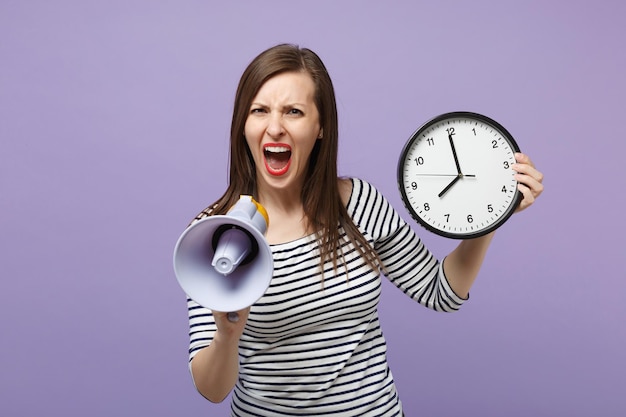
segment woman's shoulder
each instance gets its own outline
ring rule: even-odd
[[[339,181],[339,190],[343,202],[349,211],[359,210],[359,207],[363,208],[372,204],[378,204],[383,200],[385,200],[381,192],[372,184],[366,180],[356,177],[350,177],[348,178],[341,178]]]
[[[348,206],[350,201],[353,190],[353,178],[338,178],[338,188],[341,199],[344,206]]]
[[[356,194],[360,194],[365,193],[369,194],[372,193],[380,194],[379,190],[370,182],[364,179],[357,177],[345,177],[339,179],[339,188],[342,198],[347,197],[349,201],[350,197]]]
[[[369,236],[371,236],[374,240],[385,239],[405,225],[406,223],[381,191],[369,181],[358,178],[351,178],[352,188],[352,193],[347,207],[347,211],[356,226]]]

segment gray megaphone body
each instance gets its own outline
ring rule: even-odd
[[[188,296],[202,306],[216,311],[229,312],[228,319],[235,322],[238,318],[234,312],[251,306],[267,291],[273,274],[273,260],[271,250],[264,236],[269,222],[265,209],[250,196],[244,196],[224,215],[216,215],[205,218],[189,226],[179,237],[174,250],[174,271],[179,284]]]

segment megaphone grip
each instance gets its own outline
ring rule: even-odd
[[[229,275],[246,257],[252,251],[252,241],[244,231],[237,228],[233,227],[223,231],[218,238],[218,242],[212,262],[213,267],[220,273],[224,275]]]

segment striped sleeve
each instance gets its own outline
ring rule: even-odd
[[[353,179],[353,198],[351,199],[353,220],[373,245],[379,256],[385,269],[387,277],[391,282],[406,294],[419,303],[435,311],[452,312],[458,310],[466,299],[461,298],[452,290],[443,270],[443,264],[431,253],[411,227],[402,219],[391,205],[377,189],[367,182],[357,179]]]
[[[189,354],[189,363],[191,361],[198,351],[207,346],[212,342],[215,333],[217,329],[211,310],[201,306],[190,298],[187,296],[187,304],[189,319],[189,335],[190,339]]]

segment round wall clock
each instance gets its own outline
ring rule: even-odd
[[[459,239],[470,239],[490,233],[502,225],[513,213],[522,198],[512,166],[516,162],[514,154],[519,151],[519,147],[510,133],[497,122],[483,115],[470,112],[451,112],[437,116],[424,124],[410,137],[400,156],[397,173],[400,192],[404,203],[413,218],[426,229],[444,237]]]

